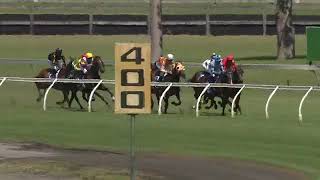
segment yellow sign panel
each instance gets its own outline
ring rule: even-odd
[[[150,56],[151,48],[150,44],[146,43],[116,43],[115,48],[115,113],[134,114],[147,113],[151,113],[151,88],[150,84],[151,80],[151,65]]]

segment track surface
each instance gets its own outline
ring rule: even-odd
[[[217,158],[210,158],[188,157],[176,156],[160,154],[138,154],[137,157],[138,170],[144,174],[151,174],[153,178],[149,179],[189,180],[193,180],[197,179],[206,180],[218,179],[239,180],[299,180],[307,179],[305,174],[282,168],[274,167],[265,165],[261,165],[251,162]],[[2,143],[0,146],[0,157],[2,157],[2,161],[9,161],[13,159],[17,160],[30,161],[44,160],[67,162],[81,166],[109,168],[122,170],[127,168],[129,166],[127,154],[119,152],[93,151],[85,150],[70,150],[53,148],[49,146],[40,144],[8,144]],[[56,179],[53,177],[46,177],[42,176],[38,177],[35,175],[16,174],[12,175],[0,174],[0,178],[15,180],[22,179],[22,177],[36,180],[41,179],[47,180]],[[19,156],[15,157],[14,156],[19,154]]]

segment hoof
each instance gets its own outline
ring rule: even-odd
[[[193,104],[192,109],[196,109],[196,106],[194,105]]]
[[[63,102],[56,102],[57,105],[61,105],[65,103]]]
[[[113,103],[115,101],[115,97],[113,95],[112,99]]]
[[[218,108],[218,106],[216,105],[214,105],[214,109],[217,110]]]
[[[42,99],[38,98],[36,100],[37,102],[41,102],[39,101]]]

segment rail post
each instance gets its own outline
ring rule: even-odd
[[[210,22],[210,16],[207,12],[206,17],[206,35],[209,36],[211,35],[211,31],[210,26],[211,25]]]
[[[279,86],[277,86],[272,92],[269,96],[265,106],[265,111],[266,119],[269,119],[269,114],[268,110],[269,104],[272,98],[276,92],[279,88]]]
[[[206,91],[207,91],[210,86],[210,82],[209,84],[207,84],[205,88],[203,90],[199,96],[197,100],[196,107],[196,117],[199,117],[199,106],[201,99],[201,98]]]
[[[234,109],[234,105],[236,100],[242,91],[245,87],[247,85],[243,85],[242,87],[237,93],[233,99],[231,107],[231,115],[233,119],[234,117],[234,112],[235,114]]]
[[[44,98],[43,106],[43,110],[46,111],[46,106],[47,96],[50,90],[57,81],[59,79],[56,78],[48,88],[45,93]]]
[[[263,32],[263,36],[266,36],[267,32],[267,16],[265,11],[263,10],[262,16],[262,20]]]
[[[34,33],[34,14],[30,14],[29,17],[30,22],[30,26],[29,29],[30,27],[29,31],[30,35],[33,35]]]
[[[98,83],[91,92],[89,97],[88,104],[88,112],[91,112],[92,110],[92,100],[94,93],[101,84],[103,81],[104,80],[100,80]]]
[[[5,77],[1,80],[0,85],[0,86],[5,82],[7,78]]]
[[[93,14],[89,14],[89,35],[92,35],[93,33]]]
[[[158,115],[161,115],[162,113],[161,109],[162,105],[162,102],[164,97],[167,92],[171,87],[173,83],[170,83],[168,87],[165,89],[160,98],[159,103],[158,111]]]
[[[302,106],[304,101],[310,92],[312,91],[313,87],[310,87],[308,91],[306,93],[301,100],[299,107],[299,120],[300,124],[301,124],[303,120],[302,111]]]

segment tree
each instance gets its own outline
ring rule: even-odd
[[[293,5],[292,0],[277,0],[276,9],[276,17],[277,37],[277,46],[278,50],[277,55],[278,59],[291,59],[295,57],[295,30],[292,23],[292,7]]]
[[[162,53],[162,22],[161,17],[162,13],[161,0],[150,0],[151,8],[150,12],[151,18],[151,33],[150,31],[151,37],[151,57],[153,62],[157,60],[160,56]]]

